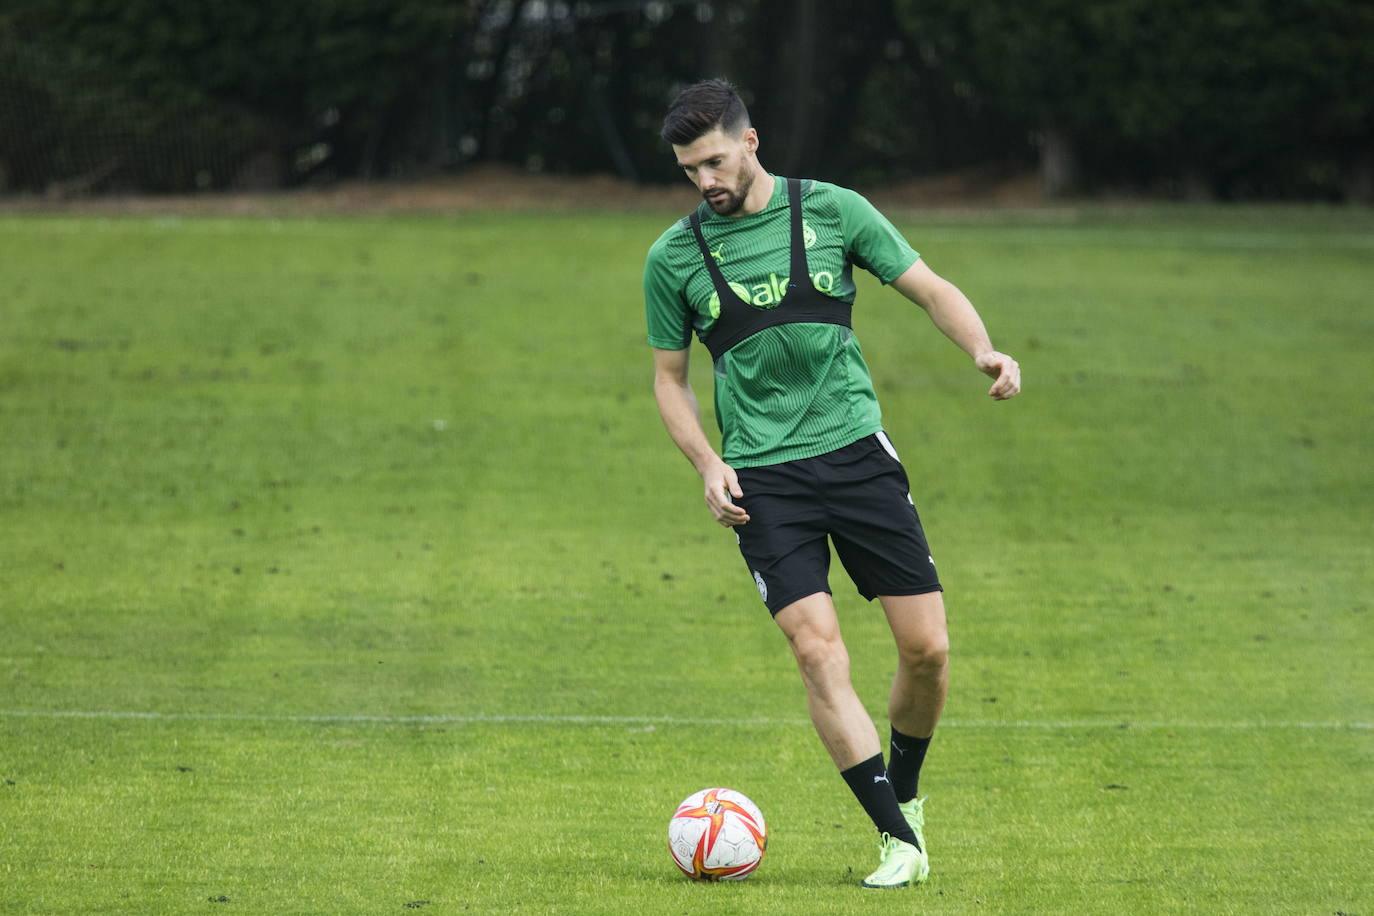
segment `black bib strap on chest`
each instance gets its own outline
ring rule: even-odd
[[[787,182],[790,216],[790,268],[787,289],[789,296],[796,289],[809,289],[815,292],[810,280],[809,266],[806,251],[804,228],[804,217],[800,179],[790,178]]]
[[[766,328],[789,323],[823,323],[851,327],[852,303],[828,296],[816,290],[810,278],[805,242],[800,179],[788,178],[787,185],[790,214],[790,271],[783,298],[773,307],[756,307],[740,298],[726,280],[702,232],[699,210],[692,213],[689,221],[720,304],[720,313],[709,334],[703,340],[714,360],[718,360],[735,345]]]

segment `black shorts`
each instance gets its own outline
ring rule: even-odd
[[[821,456],[737,471],[743,497],[735,501],[749,513],[751,521],[735,528],[742,555],[771,614],[804,597],[819,592],[829,592],[830,538],[841,561],[862,596],[870,601],[877,595],[912,595],[943,591],[911,496],[907,474],[884,433],[878,433]]]

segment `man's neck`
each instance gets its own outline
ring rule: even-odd
[[[756,177],[743,205],[734,216],[738,218],[754,214],[764,209],[772,198],[775,188],[775,178],[760,166],[757,166]]]

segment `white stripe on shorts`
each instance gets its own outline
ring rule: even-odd
[[[887,436],[883,431],[876,432],[876,437],[882,446],[893,459],[900,462],[898,454]]]

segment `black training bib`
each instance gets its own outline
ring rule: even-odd
[[[821,323],[851,327],[852,303],[828,296],[815,289],[811,282],[804,240],[800,179],[788,178],[787,183],[791,221],[790,271],[785,294],[777,306],[767,309],[757,308],[740,299],[724,278],[701,231],[699,211],[692,211],[690,223],[720,302],[720,314],[704,342],[715,361],[729,350],[755,333],[770,327],[791,323]]]

